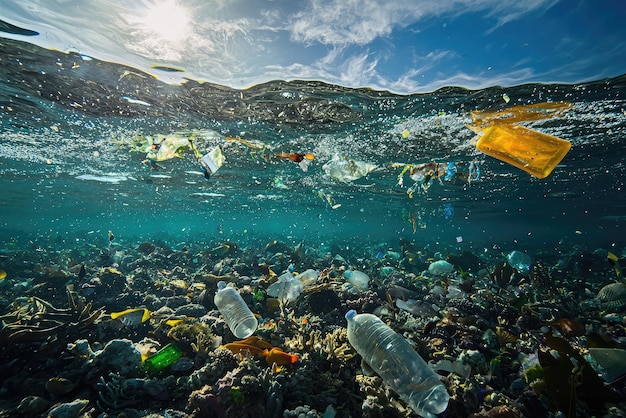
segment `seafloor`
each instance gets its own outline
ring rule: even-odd
[[[549,417],[626,416],[624,367],[626,286],[619,282],[619,260],[609,264],[607,250],[572,249],[568,254],[539,253],[529,260],[519,253],[504,253],[498,248],[476,254],[470,252],[442,254],[407,241],[368,247],[290,245],[276,241],[248,247],[227,241],[207,245],[154,242],[120,243],[113,241],[106,247],[33,243],[27,248],[6,242],[0,253],[0,268],[8,273],[0,282],[1,329],[0,334],[0,416],[49,417],[399,417],[418,416],[376,376],[364,372],[360,358],[347,341],[345,313],[350,309],[374,313],[405,338],[438,373],[451,397],[445,417]],[[260,322],[255,335],[299,359],[293,364],[268,364],[265,358],[244,350],[236,353],[223,346],[236,340],[212,301],[220,279],[235,285]],[[271,298],[266,291],[289,268],[298,272],[313,269],[296,300]],[[158,373],[145,371],[141,361],[171,342],[184,352],[183,357]],[[366,289],[346,283],[343,273],[346,269],[362,271],[371,277]],[[144,322],[124,316],[112,320],[110,313],[145,307],[151,314]],[[432,268],[433,262],[443,259],[453,265],[438,263],[442,268]]]

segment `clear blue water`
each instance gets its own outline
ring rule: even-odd
[[[5,244],[53,240],[70,245],[78,244],[107,245],[107,230],[111,229],[120,243],[159,239],[171,244],[220,242],[229,239],[245,245],[276,239],[292,244],[305,240],[311,246],[338,244],[356,247],[382,244],[396,248],[401,237],[440,252],[457,249],[478,252],[490,249],[561,252],[577,247],[593,250],[599,247],[621,253],[626,243],[626,199],[624,191],[626,138],[625,76],[573,85],[526,85],[473,91],[452,87],[424,94],[402,95],[309,82],[274,82],[241,90],[192,82],[179,86],[168,85],[130,68],[44,49],[14,41],[2,40],[0,68],[0,227]],[[479,153],[472,144],[475,134],[466,128],[471,110],[501,110],[516,104],[568,101],[573,107],[560,117],[528,123],[524,126],[568,140],[573,148],[547,179],[537,179],[516,168]],[[142,162],[146,154],[131,150],[137,136],[211,130],[211,138],[230,136],[264,143],[268,149],[264,154],[235,142],[225,146],[226,163],[210,180],[204,180],[192,153],[160,163],[162,170],[153,170]],[[390,164],[434,162],[480,163],[481,179],[475,182],[433,183],[429,190],[409,198],[406,192],[412,182],[405,176],[404,188],[396,183],[401,169]],[[328,176],[321,167],[336,155],[376,164],[379,169],[352,183],[341,183]],[[312,152],[316,158],[305,173],[293,162],[272,157],[279,152]],[[199,143],[207,150],[216,143],[209,140]],[[502,98],[504,93],[512,99],[508,104]],[[416,218],[416,232],[409,220]],[[84,179],[87,174],[100,180]]]

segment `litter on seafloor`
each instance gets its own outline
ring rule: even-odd
[[[302,291],[303,287],[302,283],[290,272],[286,272],[278,278],[277,282],[274,283],[268,287],[267,292],[269,296],[278,298],[285,304],[295,301]]]

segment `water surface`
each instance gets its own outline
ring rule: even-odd
[[[182,85],[169,85],[136,69],[83,56],[44,49],[16,41],[2,39],[0,69],[0,165],[2,190],[0,226],[6,241],[52,239],[105,245],[108,230],[113,230],[120,241],[160,239],[170,242],[252,241],[283,240],[293,244],[305,239],[310,245],[337,242],[347,246],[383,243],[394,248],[401,237],[440,250],[497,248],[527,251],[557,251],[578,246],[591,250],[599,247],[621,252],[625,242],[624,158],[626,117],[624,76],[573,85],[533,84],[477,90],[449,87],[429,93],[406,95],[304,81],[276,81],[241,90],[189,80]],[[557,117],[523,124],[527,127],[571,141],[572,149],[549,177],[541,180],[477,151],[472,142],[476,134],[466,128],[471,110],[499,110],[518,105],[562,101],[571,103],[570,110]],[[192,153],[161,163],[158,171],[142,163],[146,155],[134,147],[139,136],[203,131],[199,146],[204,153],[230,136],[265,144],[265,150],[254,149],[234,141],[225,145],[226,164],[207,181]],[[411,182],[406,175],[403,188],[398,183],[399,168],[392,163],[456,162],[460,168],[474,161],[482,168],[480,181],[434,182],[426,192],[406,195]],[[351,183],[341,183],[325,174],[322,165],[337,156],[375,164],[380,168]],[[273,157],[280,152],[310,152],[316,156],[306,173],[290,161]]]

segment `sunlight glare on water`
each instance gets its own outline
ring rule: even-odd
[[[170,60],[175,61],[179,60],[185,49],[189,46],[187,42],[193,29],[191,12],[176,0],[157,0],[145,3],[144,7],[132,10],[133,14],[129,14],[124,17],[131,27],[132,40],[126,43],[126,47],[131,51],[147,58],[162,61]]]

